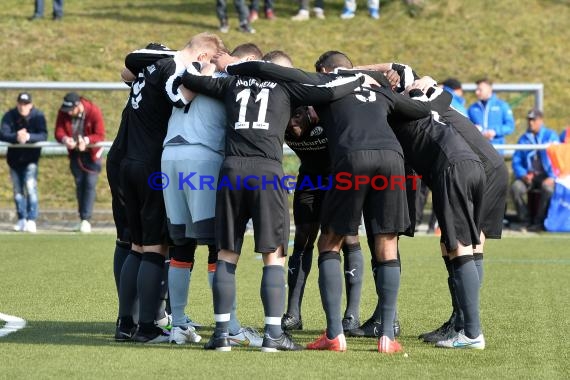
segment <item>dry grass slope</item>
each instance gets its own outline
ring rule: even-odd
[[[410,64],[419,72],[440,79],[453,75],[468,83],[486,74],[498,82],[540,82],[545,84],[545,107],[547,124],[558,131],[570,122],[568,80],[570,28],[570,2],[566,0],[486,0],[472,1],[450,0],[426,0],[421,14],[415,18],[410,18],[402,1],[382,0],[382,16],[378,22],[367,17],[365,7],[360,5],[356,18],[346,21],[338,19],[343,1],[337,0],[326,5],[326,21],[313,19],[303,23],[293,23],[288,19],[296,11],[294,2],[278,2],[276,12],[279,18],[272,23],[262,19],[255,24],[258,33],[250,36],[236,32],[237,21],[233,7],[229,7],[231,31],[223,37],[229,47],[252,40],[265,50],[281,49],[290,53],[298,66],[310,70],[314,61],[321,52],[331,49],[342,50],[349,54],[356,64],[392,60]],[[52,22],[50,18],[33,22],[26,20],[33,12],[33,2],[4,0],[0,13],[0,50],[5,54],[0,69],[0,80],[33,81],[118,81],[124,54],[151,41],[161,41],[174,48],[182,47],[192,34],[204,31],[217,32],[217,23],[213,3],[209,0],[184,1],[180,0],[143,0],[120,2],[109,0],[85,0],[65,3],[65,16],[62,22]],[[114,138],[127,92],[91,92],[86,94],[102,107],[106,122],[108,140]],[[63,92],[53,91],[35,91],[36,105],[45,111],[51,131]],[[50,173],[55,180],[40,184],[44,200],[55,198],[55,206],[68,202],[54,195],[66,193],[60,173]],[[532,104],[530,99],[510,95],[509,100],[516,104],[517,132],[508,140],[513,143],[524,128],[524,113]],[[0,110],[6,110],[13,105],[17,91],[0,91]],[[8,185],[0,187],[0,207],[10,203],[10,189]],[[99,202],[108,205],[105,187],[102,181]],[[5,166],[0,166],[0,177],[8,179]],[[52,169],[46,165],[42,170],[42,176]],[[50,14],[48,1],[46,15]]]

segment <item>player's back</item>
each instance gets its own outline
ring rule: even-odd
[[[401,122],[391,119],[394,131],[402,147],[406,161],[412,166],[415,171],[422,175],[422,178],[430,187],[433,176],[445,169],[450,165],[465,160],[469,160],[480,161],[478,157],[456,130],[441,121],[435,120],[434,116],[429,116],[419,120],[410,122]]]
[[[315,108],[326,128],[326,132],[329,142],[332,160],[334,162],[347,153],[360,150],[393,150],[402,154],[402,150],[394,134],[387,121],[388,114],[393,110],[395,102],[391,91],[381,88],[371,89],[360,87],[352,93],[326,105]]]
[[[197,95],[191,102],[183,108],[174,108],[168,123],[168,128],[166,136],[164,140],[164,146],[187,145],[200,145],[220,154],[224,154],[225,145],[226,123],[226,113],[224,105],[221,101],[204,95]]]
[[[241,157],[256,157],[269,159],[282,162],[284,135],[290,116],[292,106],[289,94],[281,85],[271,81],[264,81],[250,77],[241,76],[234,78],[233,84],[226,93],[224,100],[227,114],[226,157],[236,156]]]
[[[160,162],[162,143],[166,134],[168,122],[173,106],[184,107],[182,97],[177,90],[180,83],[179,76],[185,69],[184,65],[175,58],[164,58],[147,67],[138,76],[133,86],[129,102],[130,107],[126,118],[128,142],[127,151],[127,158],[147,162]]]
[[[504,159],[497,151],[468,118],[462,115],[457,111],[449,107],[448,111],[441,115],[443,120],[457,130],[457,131],[463,138],[479,158],[483,164],[485,171],[488,176],[498,167],[504,165]]]

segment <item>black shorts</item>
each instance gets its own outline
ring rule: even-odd
[[[117,234],[117,240],[124,242],[130,243],[130,237],[127,220],[124,197],[120,184],[120,161],[115,161],[107,159],[106,164],[106,172],[112,198],[112,212]]]
[[[285,255],[287,250],[289,235],[289,214],[286,188],[280,183],[284,175],[281,164],[277,161],[260,158],[251,158],[229,157],[224,160],[220,172],[216,202],[216,239],[218,249],[224,249],[239,253],[248,220],[252,218],[254,231],[255,251],[259,253],[271,253],[281,246]]]
[[[160,172],[160,162],[155,167],[145,162],[128,159],[124,159],[121,163],[120,174],[125,203],[127,220],[131,236],[132,243],[143,246],[166,244],[168,243],[166,220],[166,214],[162,190],[154,190],[149,185],[149,176],[154,173]],[[158,185],[157,181],[153,181],[154,185]]]
[[[421,176],[414,171],[411,166],[405,163],[404,167],[406,176],[406,197],[407,203],[410,222],[409,228],[401,233],[401,235],[405,235],[410,237],[414,237],[416,225],[416,201],[417,195],[420,191],[422,185]]]
[[[320,223],[322,203],[326,193],[326,190],[307,188],[302,188],[300,189],[296,189],[294,193],[293,204],[293,213],[295,225],[302,225],[307,224]],[[306,176],[300,174],[297,178],[297,184],[300,184]],[[312,179],[310,183],[317,184],[316,180]],[[311,178],[314,176],[308,176]]]
[[[357,235],[362,213],[371,234],[397,234],[407,232],[410,227],[410,218],[406,199],[404,162],[402,157],[399,153],[389,150],[364,150],[349,153],[337,162],[334,166],[334,176],[332,188],[327,191],[322,208],[321,222],[323,230],[332,229],[337,235]],[[359,184],[357,190],[356,176],[362,176],[363,182],[367,177],[370,181],[365,184]]]
[[[493,171],[487,174],[486,186],[483,195],[481,214],[481,229],[487,239],[500,239],[502,235],[503,222],[505,211],[508,188],[509,175],[505,164],[502,164]]]
[[[480,243],[480,219],[482,202],[485,183],[485,174],[481,162],[466,160],[451,165],[446,169],[433,176],[432,191],[433,208],[441,230],[441,241],[445,246],[448,252],[456,250],[458,246],[458,241],[465,246],[474,246]]]

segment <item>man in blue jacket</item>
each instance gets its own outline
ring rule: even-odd
[[[38,164],[41,148],[9,148],[7,152],[7,161],[9,166],[18,218],[18,224],[13,228],[17,231],[36,232],[36,220],[38,213],[37,178]],[[44,114],[33,106],[32,98],[29,93],[23,92],[18,95],[16,107],[8,111],[1,120],[0,140],[14,144],[28,144],[47,140],[47,133],[46,122]]]
[[[492,83],[489,79],[484,78],[476,81],[477,87],[475,91],[478,101],[472,104],[468,109],[468,116],[471,121],[492,144],[505,144],[504,137],[514,132],[515,126],[513,115],[510,106],[504,101],[500,99],[493,94]]]
[[[512,165],[514,174],[516,179],[511,187],[511,194],[520,220],[526,222],[530,223],[529,230],[533,230],[538,231],[543,229],[543,224],[547,208],[554,189],[554,175],[551,163],[546,151],[542,149],[540,150],[517,150],[513,156]],[[527,132],[519,138],[518,144],[541,144],[555,142],[559,142],[559,138],[556,132],[545,127],[543,123],[543,113],[537,109],[532,109],[527,113],[528,127]],[[529,218],[529,212],[527,204],[524,200],[524,196],[528,191],[535,189],[540,190],[540,200],[536,214],[532,221]]]

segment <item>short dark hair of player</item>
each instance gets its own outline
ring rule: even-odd
[[[291,67],[293,66],[293,62],[289,55],[284,52],[280,50],[274,50],[265,54],[262,58],[263,61],[273,62],[278,61],[285,61],[289,63]]]
[[[231,56],[240,58],[248,56],[253,56],[257,60],[262,59],[263,54],[261,50],[260,50],[258,46],[252,43],[246,43],[237,46],[230,54]]]
[[[352,63],[348,56],[341,52],[337,51],[327,51],[321,55],[318,59],[315,64],[315,68],[317,72],[321,72],[325,71],[328,72],[332,71],[337,68],[341,67],[349,69],[353,67]]]
[[[479,79],[475,82],[477,86],[478,85],[481,83],[485,83],[489,85],[490,86],[492,86],[493,82],[487,77],[484,77]]]

